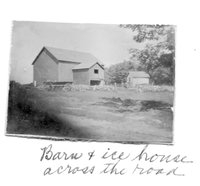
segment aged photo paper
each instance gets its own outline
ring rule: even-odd
[[[98,24],[64,23],[14,21],[12,30],[11,67],[9,86],[8,115],[6,133],[10,135],[45,138],[99,141],[105,141],[131,143],[144,143],[169,144],[173,142],[173,115],[175,76],[175,25],[121,24]]]

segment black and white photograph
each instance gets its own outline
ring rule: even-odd
[[[41,0],[17,1],[8,0],[2,2],[0,7],[1,29],[0,40],[1,62],[0,75],[1,79],[0,94],[1,103],[0,110],[1,132],[0,165],[1,185],[46,185],[50,186],[61,185],[87,186],[102,185],[108,186],[135,185],[145,186],[152,185],[158,186],[181,185],[199,185],[199,158],[200,154],[198,149],[200,137],[199,113],[200,97],[199,81],[200,77],[200,48],[199,2],[195,0],[176,1],[142,0],[138,1],[104,0],[99,1],[89,0],[63,0],[55,1]]]
[[[173,143],[173,116],[174,94],[175,70],[175,25],[169,25],[107,24],[98,24],[58,23],[14,21],[12,32],[11,65],[8,109],[7,134],[20,135],[50,137],[69,139],[138,143]]]

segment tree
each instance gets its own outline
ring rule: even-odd
[[[133,34],[133,40],[139,43],[147,41],[152,41],[145,45],[144,49],[138,50],[140,49],[130,49],[129,52],[131,54],[131,58],[137,58],[140,63],[137,69],[146,71],[150,76],[151,81],[156,84],[166,84],[173,85],[174,83],[175,56],[175,31],[174,26],[170,25],[133,25],[127,24],[129,25],[120,25],[120,27],[132,30]]]
[[[113,65],[112,65],[107,69],[105,69],[105,79],[108,84],[119,83],[125,83],[128,75],[128,72],[131,70],[135,70],[136,68],[136,64],[130,61],[124,61],[124,62]]]

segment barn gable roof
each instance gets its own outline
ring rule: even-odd
[[[48,52],[48,54],[54,61],[58,63],[59,62],[69,62],[78,63],[73,69],[73,70],[84,69],[88,69],[92,67],[93,65],[97,64],[103,69],[104,69],[103,64],[100,64],[100,61],[95,57],[92,54],[83,52],[76,51],[64,49],[50,47],[44,46],[33,62],[32,65],[36,62],[37,59],[44,50]]]
[[[141,71],[130,71],[128,77],[139,78],[149,78],[150,77],[149,74],[145,73],[147,72]]]
[[[57,48],[44,46],[33,62],[32,65],[34,64],[39,56],[44,50],[47,51],[50,56],[51,57],[57,62],[68,62],[79,63],[81,64],[77,65],[77,69],[89,68],[93,65],[97,63],[99,63],[99,64],[103,69],[102,65],[100,65],[100,61],[95,57],[92,54],[84,52],[75,51],[71,50]]]

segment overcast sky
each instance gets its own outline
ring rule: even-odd
[[[34,59],[42,48],[43,46],[47,46],[66,49],[75,50],[84,52],[88,52],[92,54],[108,67],[113,64],[120,63],[129,58],[128,49],[133,48],[139,48],[143,46],[137,43],[132,39],[133,33],[129,30],[119,27],[119,25],[88,24],[53,23],[31,22],[21,22],[16,21],[13,23],[12,38],[11,59],[10,57],[11,66],[10,79],[22,83],[29,83],[33,81],[33,66],[31,65]]]

